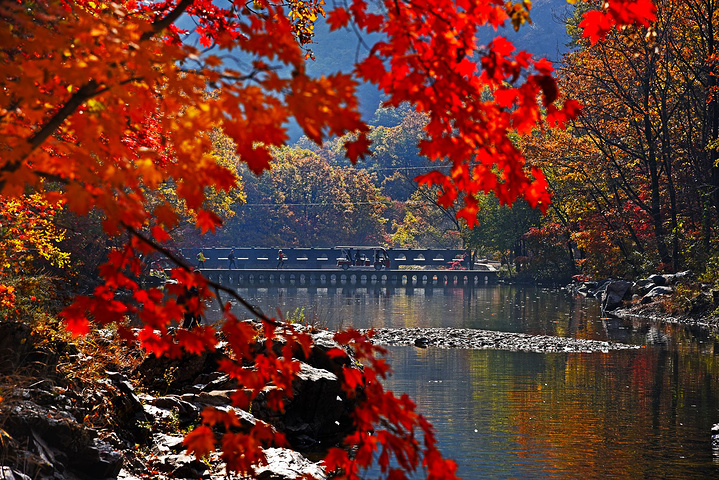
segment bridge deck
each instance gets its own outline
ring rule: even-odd
[[[201,249],[206,260],[203,266],[209,269],[216,269],[227,268],[229,264],[228,254],[234,249],[235,262],[233,267],[241,269],[274,269],[278,261],[278,248],[231,247],[218,247],[216,248],[186,248],[181,251],[188,263],[193,265],[197,264],[196,256]],[[410,266],[441,269],[456,263],[467,267],[468,263],[465,250],[455,249],[415,249],[389,248],[385,251],[390,260],[392,269],[405,266]],[[295,269],[315,269],[319,268],[328,269],[336,268],[338,259],[344,258],[348,249],[339,247],[309,248],[297,248],[291,247],[282,249],[285,258],[283,267]],[[364,248],[363,252],[371,259],[373,254]]]
[[[476,286],[497,283],[497,272],[478,270],[394,270],[352,269],[347,270],[333,269],[286,269],[202,269],[201,272],[209,279],[229,286],[240,287],[266,286],[315,287],[342,285],[383,285],[452,286]]]

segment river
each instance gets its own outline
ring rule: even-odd
[[[476,288],[404,288],[268,289],[243,289],[238,292],[271,316],[284,316],[330,328],[411,327],[461,327],[614,341],[644,346],[639,350],[584,354],[577,353],[545,354],[506,351],[396,347],[388,348],[394,373],[385,386],[398,393],[407,393],[417,402],[418,410],[434,424],[442,453],[457,462],[461,478],[601,479],[614,478],[691,479],[719,478],[719,458],[711,448],[711,426],[719,421],[719,362],[715,361],[719,343],[715,336],[695,327],[602,319],[596,302],[555,290],[499,285]]]

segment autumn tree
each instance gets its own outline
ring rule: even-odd
[[[214,240],[224,245],[302,246],[328,246],[346,244],[378,244],[383,241],[385,200],[374,183],[374,177],[365,170],[330,165],[327,160],[314,152],[298,148],[286,147],[273,151],[273,168],[258,178],[245,170],[248,204],[236,206],[237,216],[226,221]]]
[[[391,236],[392,245],[405,248],[461,248],[463,242],[460,234],[463,228],[462,223],[456,217],[453,209],[440,207],[433,200],[436,195],[434,189],[422,185],[405,201],[397,201],[397,210],[404,213],[401,217],[393,221]]]
[[[577,269],[585,274],[599,278],[608,276],[621,277],[626,275],[637,276],[643,274],[647,258],[653,258],[656,265],[658,259],[647,254],[653,238],[650,219],[622,195],[611,175],[607,175],[608,167],[606,159],[589,137],[578,135],[571,129],[567,131],[557,130],[533,133],[522,137],[519,144],[528,159],[535,164],[541,166],[546,176],[553,200],[547,215],[541,219],[540,230],[533,233],[542,235],[542,231],[553,232],[560,237],[549,241],[563,243],[567,248],[565,257],[574,265],[569,270]]]
[[[713,3],[701,4],[669,1],[659,1],[654,35],[643,38],[630,31],[613,33],[594,45],[580,41],[581,48],[567,57],[561,85],[584,105],[583,113],[574,123],[574,134],[586,136],[596,147],[597,156],[575,157],[563,164],[578,173],[584,170],[589,176],[584,184],[595,198],[588,201],[602,219],[594,226],[607,228],[607,234],[618,239],[607,243],[618,246],[634,274],[659,267],[675,270],[684,266],[688,253],[681,248],[688,243],[695,243],[704,221],[713,216],[706,208],[711,202],[712,169],[705,160],[711,156],[711,117],[710,84],[706,67],[706,50],[699,48],[708,17]],[[645,258],[631,258],[636,252]]]
[[[65,237],[66,232],[55,224],[55,219],[63,204],[51,204],[36,193],[15,198],[0,198],[0,318],[9,319],[19,319],[27,316],[32,307],[42,300],[50,301],[55,289],[52,277],[53,270],[61,269],[67,266],[70,260],[68,252],[64,251],[60,246]]]
[[[514,274],[515,260],[519,257],[527,257],[527,251],[523,243],[523,235],[531,229],[539,224],[540,213],[523,202],[515,203],[511,208],[501,204],[495,196],[490,195],[480,198],[479,225],[471,230],[466,230],[463,234],[467,247],[476,250],[481,256],[494,256],[499,258],[503,264],[507,265],[510,275]]]
[[[326,12],[332,30],[352,25],[360,32],[383,34],[351,72],[319,77],[308,76],[306,67],[314,20],[325,13],[322,0],[276,4],[270,1],[212,3],[208,0],[121,1],[46,0],[30,3],[11,1],[0,2],[0,147],[0,194],[7,199],[19,198],[28,188],[80,215],[100,211],[105,232],[112,236],[125,235],[99,270],[104,282],[89,295],[80,296],[62,313],[71,332],[82,335],[93,325],[117,324],[119,335],[158,355],[176,356],[215,348],[216,332],[210,325],[170,335],[167,328],[180,320],[183,310],[177,303],[185,290],[196,286],[200,296],[189,308],[200,314],[213,289],[232,295],[262,319],[267,339],[284,336],[286,351],[312,348],[307,337],[256,311],[232,291],[192,273],[163,246],[180,217],[168,197],[149,205],[148,194],[172,179],[177,197],[193,215],[200,231],[214,230],[221,220],[207,205],[207,188],[225,192],[235,186],[234,173],[213,156],[211,132],[219,128],[233,141],[238,158],[257,174],[271,167],[272,150],[286,143],[288,122],[293,118],[310,140],[319,143],[330,136],[355,132],[343,147],[352,162],[369,153],[368,128],[359,116],[355,94],[358,81],[374,82],[387,97],[387,107],[408,103],[428,117],[419,154],[452,166],[449,174],[438,171],[421,176],[419,182],[440,187],[438,201],[444,206],[459,203],[457,215],[471,226],[476,222],[478,192],[493,192],[506,205],[520,198],[545,211],[550,200],[542,172],[525,168],[524,159],[507,135],[512,130],[526,131],[544,122],[563,125],[578,112],[578,103],[559,95],[549,62],[532,58],[500,37],[480,47],[475,33],[480,26],[522,25],[528,17],[529,3],[425,1],[421,2],[390,2],[371,8],[362,0],[353,0]],[[389,368],[374,346],[354,331],[336,335],[367,367],[342,370],[347,393],[362,389],[354,414],[356,432],[346,439],[346,449],[332,449],[324,460],[327,469],[354,479],[377,458],[384,476],[401,478],[424,465],[429,478],[454,478],[454,465],[440,456],[431,427],[408,400],[384,391],[381,382]],[[268,383],[275,386],[274,404],[279,408],[299,367],[289,356],[248,350],[256,331],[232,315],[227,307],[221,329],[232,354],[220,367],[246,388],[232,398],[236,406],[245,407]],[[259,423],[244,435],[231,432],[237,420],[231,413],[207,410],[202,424],[185,439],[190,450],[201,457],[216,447],[212,426],[225,426],[220,442],[229,468],[247,473],[262,457],[261,446],[282,441]],[[585,16],[586,34],[596,41],[617,23],[647,25],[654,13],[648,0],[616,0]],[[180,266],[172,274],[176,282],[163,291],[138,285],[142,254],[159,249]],[[123,327],[129,315],[142,323],[140,330]]]

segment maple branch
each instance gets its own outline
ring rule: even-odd
[[[144,33],[141,37],[141,41],[150,39],[152,36],[166,28],[179,18],[186,9],[194,0],[181,0],[173,10],[169,14],[162,18],[153,22],[150,30]]]
[[[90,80],[89,82],[77,90],[69,100],[50,118],[46,124],[28,139],[30,149],[23,153],[21,157],[4,165],[0,170],[0,173],[11,173],[16,171],[32,152],[44,143],[62,124],[70,115],[86,101],[91,98],[109,90],[110,87],[100,88],[96,81]],[[61,181],[66,184],[67,181],[56,175],[35,171],[37,176],[55,181]],[[124,85],[133,82],[142,80],[142,77],[134,77],[118,83]],[[0,178],[0,192],[4,187],[6,180]]]
[[[0,169],[1,173],[13,172],[20,168],[21,164],[29,155],[33,151],[41,145],[56,131],[69,116],[87,100],[101,92],[96,81],[91,79],[84,85],[77,90],[73,95],[52,117],[49,121],[28,140],[31,149],[25,153],[15,161],[9,162]],[[180,17],[193,0],[181,0],[173,10],[167,15],[161,19],[156,21],[151,24],[151,29],[141,36],[141,41],[150,39],[155,34],[161,31]],[[4,187],[5,181],[3,178],[0,182],[0,192]],[[136,79],[132,79],[128,81],[133,81]]]
[[[90,80],[73,94],[73,95],[53,117],[37,132],[28,140],[31,147],[31,151],[38,147],[57,130],[64,121],[68,117],[80,106],[88,99],[94,95],[99,85],[94,80]]]
[[[63,122],[87,100],[100,93],[105,92],[107,88],[100,90],[97,82],[92,79],[76,91],[68,101],[36,132],[28,140],[30,149],[22,154],[19,158],[6,164],[0,169],[0,173],[11,173],[16,171],[33,151],[41,145],[61,126]],[[141,41],[148,40],[155,34],[161,31],[180,17],[193,0],[181,0],[169,14],[151,24],[151,29],[141,36]],[[0,179],[0,192],[4,189],[6,179]],[[120,84],[137,80],[131,79]]]
[[[11,173],[17,171],[28,156],[37,148],[45,142],[76,109],[85,101],[95,95],[98,85],[94,80],[90,80],[89,82],[75,92],[65,105],[57,112],[53,116],[45,125],[28,139],[30,149],[23,153],[20,157],[13,161],[7,163],[0,169],[0,173]],[[6,178],[0,179],[0,192],[4,189]]]
[[[286,325],[268,317],[257,307],[248,302],[235,291],[217,282],[213,281],[203,276],[208,286],[213,288],[216,292],[221,291],[229,295],[237,301],[251,313],[260,319],[272,325],[279,327],[283,327]],[[161,245],[137,231],[135,228],[123,223],[123,225],[128,232],[142,242],[148,245],[168,258],[176,265],[182,269],[189,272],[195,271],[188,263]]]

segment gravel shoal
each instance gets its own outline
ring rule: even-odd
[[[642,346],[602,341],[529,334],[457,328],[413,328],[401,329],[382,328],[374,330],[374,336],[370,338],[374,344],[393,346],[408,346],[446,348],[485,349],[491,349],[545,353],[556,352],[574,352],[583,353],[606,352],[614,350],[638,349]]]

